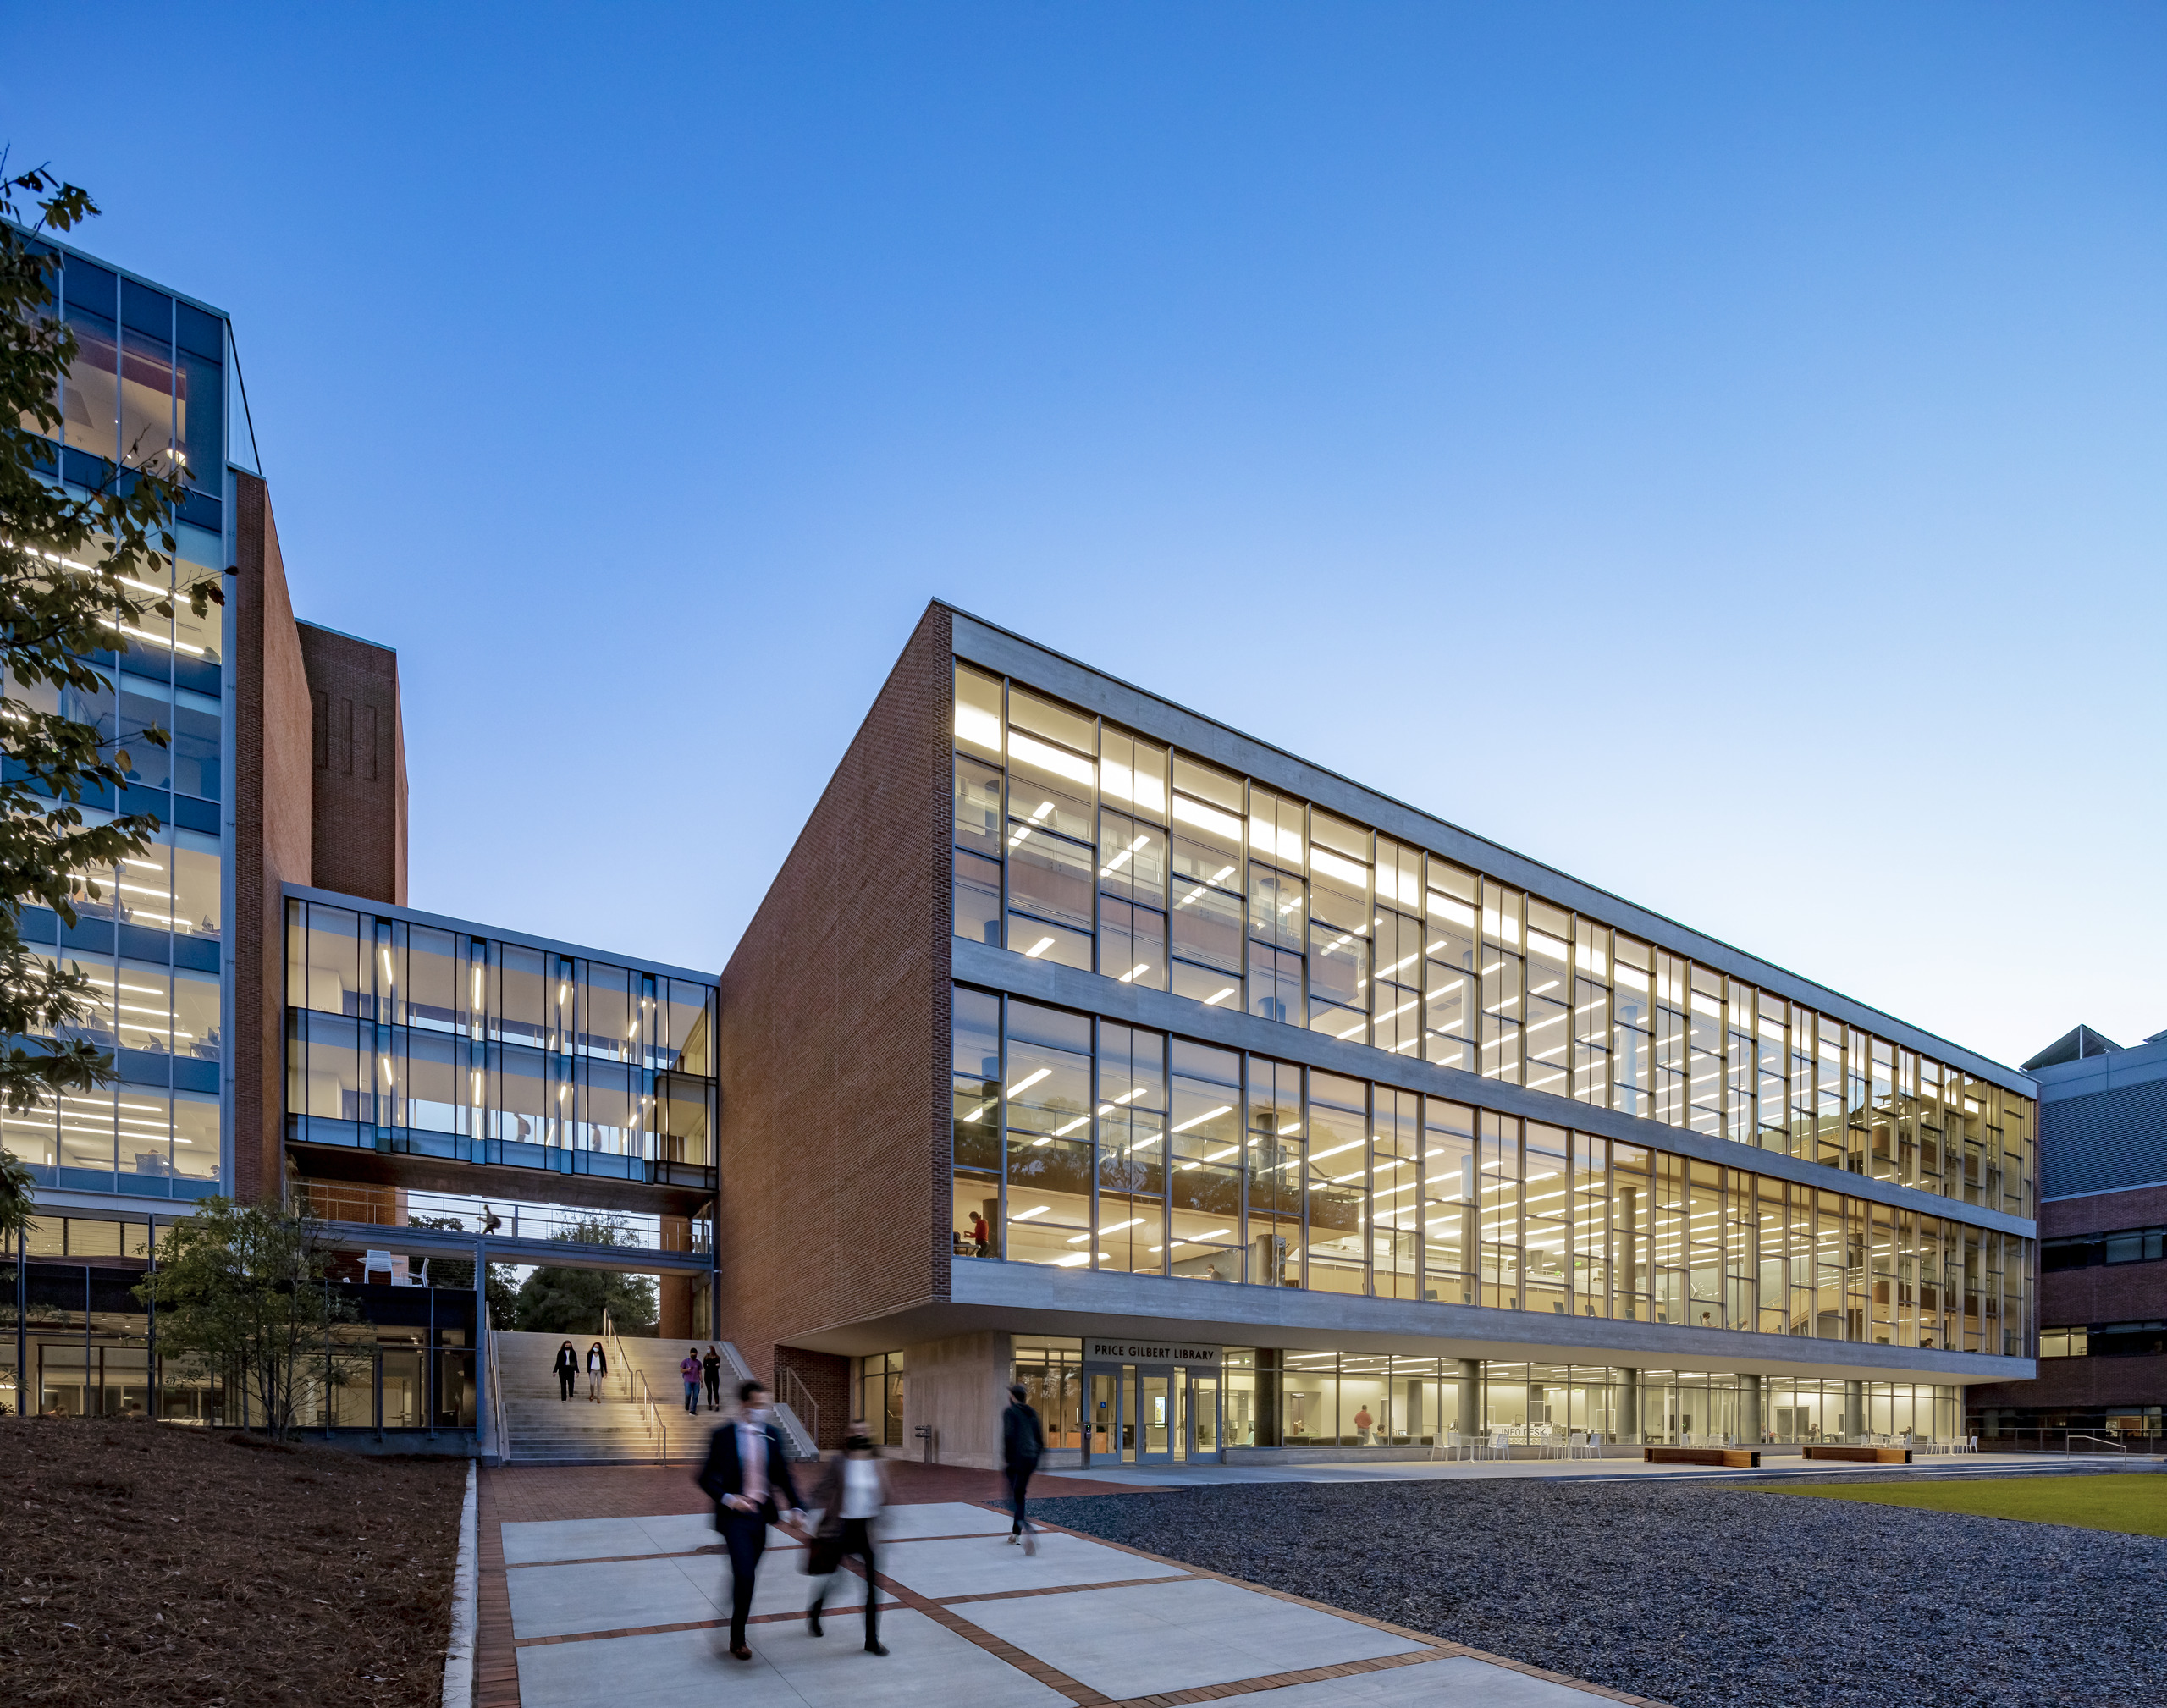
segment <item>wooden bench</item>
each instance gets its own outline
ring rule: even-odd
[[[1912,1463],[1912,1452],[1910,1448],[1833,1445],[1806,1445],[1803,1450],[1806,1458],[1871,1463],[1907,1464]]]
[[[1738,1468],[1759,1468],[1762,1457],[1757,1450],[1649,1446],[1644,1448],[1645,1463],[1705,1465]]]

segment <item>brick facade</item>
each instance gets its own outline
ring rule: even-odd
[[[312,876],[310,694],[267,491],[259,477],[240,472],[237,477],[236,558],[225,589],[234,609],[234,1165],[230,1191],[243,1202],[276,1200],[283,1193],[284,928],[281,884],[308,882]]]
[[[950,612],[937,604],[928,609],[721,975],[719,1246],[725,1331],[764,1377],[794,1337],[947,1298],[949,762],[952,688]],[[813,1365],[791,1363],[810,1382]]]
[[[778,1397],[797,1405],[797,1388],[786,1380],[786,1371],[803,1385],[817,1408],[815,1416],[801,1418],[809,1429],[815,1429],[819,1443],[823,1448],[841,1448],[846,1437],[854,1399],[850,1391],[850,1359],[839,1356],[799,1347],[777,1346],[774,1356]]]
[[[302,622],[298,633],[311,697],[312,882],[315,886],[400,906],[407,905],[407,792],[396,651]]]
[[[2034,1381],[1980,1385],[1967,1394],[1967,1405],[2087,1411],[2159,1405],[2167,1402],[2167,1357],[2138,1354],[2041,1358]],[[2038,1322],[2041,1329],[2167,1320],[2167,1262],[2153,1261],[2094,1266],[2038,1275]],[[2040,1237],[2043,1240],[2167,1224],[2167,1187],[2154,1186],[2046,1201],[2040,1205]]]
[[[278,1199],[284,1187],[284,927],[282,884],[314,885],[403,905],[406,898],[406,780],[395,653],[295,621],[267,488],[256,476],[237,473],[236,554],[225,589],[233,609],[234,893],[233,950],[234,1196],[251,1203]]]

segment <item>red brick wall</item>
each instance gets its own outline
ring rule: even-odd
[[[724,1331],[763,1376],[796,1337],[947,1296],[948,807],[952,673],[950,613],[929,608],[721,976],[719,1247]]]
[[[2048,1201],[2040,1205],[2039,1237],[2043,1239],[2145,1226],[2167,1223],[2167,1186],[2156,1186]]]
[[[284,928],[281,883],[307,881],[312,870],[309,691],[267,488],[258,477],[237,475],[236,560],[226,592],[234,606],[235,772],[233,782],[235,823],[234,1011],[234,1171],[229,1189],[243,1201],[276,1200],[283,1185]]]
[[[797,1388],[785,1383],[784,1371],[791,1371],[810,1394],[817,1408],[817,1417],[800,1416],[809,1430],[815,1427],[818,1443],[822,1448],[836,1449],[842,1446],[851,1413],[850,1359],[800,1347],[776,1347],[774,1356],[778,1397],[790,1402],[797,1409]]]
[[[311,698],[313,863],[312,882],[317,886],[402,906],[406,904],[406,785],[397,654],[390,648],[305,624],[298,631]]]
[[[2032,1381],[1982,1385],[1967,1390],[1965,1404],[1972,1411],[1985,1406],[2082,1409],[2153,1406],[2167,1403],[2167,1356],[2142,1354],[2131,1356],[2081,1357],[2041,1359],[2039,1377]]]

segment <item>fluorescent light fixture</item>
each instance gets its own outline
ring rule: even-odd
[[[1056,939],[1052,935],[1044,936],[1030,949],[1025,952],[1025,958],[1036,958],[1054,945]]]
[[[1090,1262],[1090,1254],[1086,1253],[1074,1253],[1055,1259],[1050,1266],[1061,1267],[1073,1267],[1082,1265]]]
[[[1050,1210],[1050,1205],[1041,1204],[1009,1217],[1012,1222],[1023,1221],[1046,1213]]]
[[[1236,987],[1231,985],[1223,989],[1205,1001],[1203,1006],[1208,1007],[1215,1006],[1236,994]]]
[[[1091,1117],[1088,1114],[1077,1116],[1061,1127],[1055,1130],[1051,1137],[1056,1138],[1063,1137],[1088,1122]]]
[[[1206,1121],[1232,1112],[1232,1105],[1221,1105],[1194,1116],[1171,1129],[1176,1134],[1183,1133]]]
[[[1052,1071],[1050,1067],[1043,1067],[1035,1071],[1010,1088],[1006,1094],[1012,1099],[1029,1088],[1049,1076]]]

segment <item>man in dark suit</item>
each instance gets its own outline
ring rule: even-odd
[[[742,1384],[737,1416],[715,1430],[698,1483],[717,1504],[717,1520],[731,1562],[733,1597],[730,1653],[742,1661],[753,1658],[745,1638],[758,1564],[765,1548],[767,1530],[785,1507],[802,1521],[804,1515],[791,1472],[785,1441],[770,1413],[769,1390],[755,1380]]]

